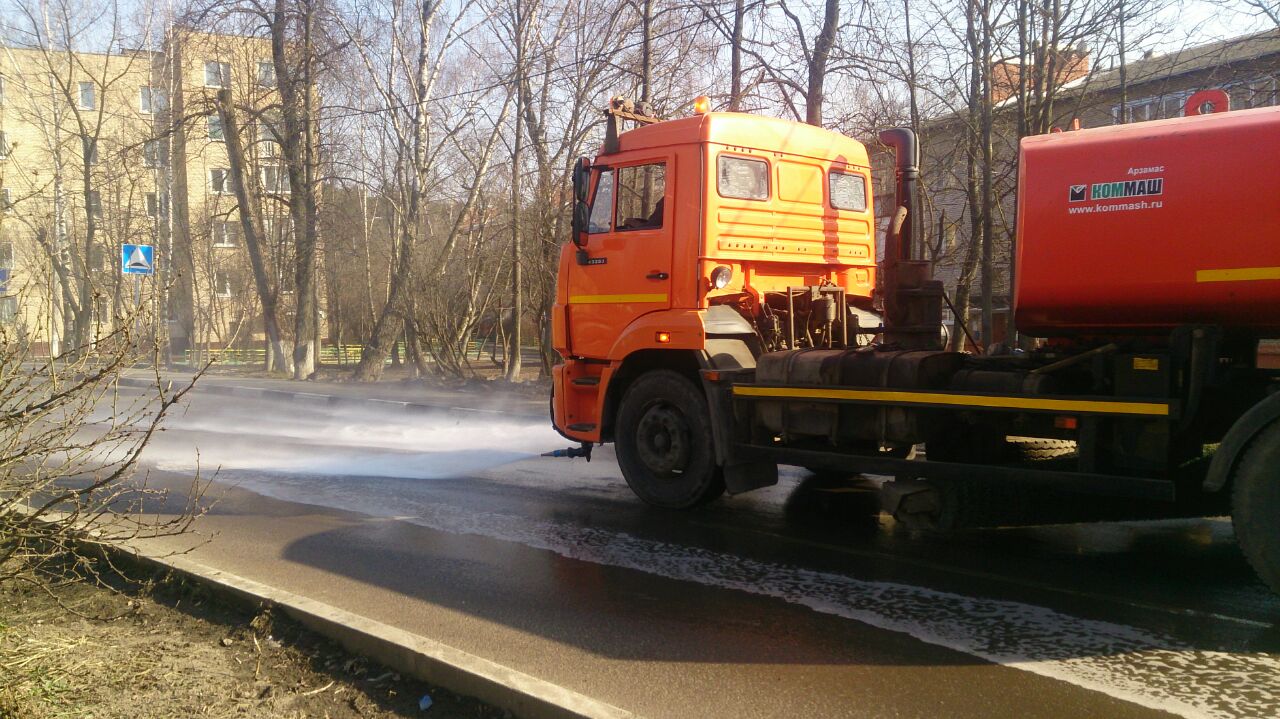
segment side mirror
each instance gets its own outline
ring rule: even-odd
[[[575,163],[572,175],[574,205],[572,213],[571,224],[572,240],[577,247],[584,247],[586,240],[586,235],[589,224],[589,208],[587,200],[590,184],[590,178],[591,166],[588,158],[580,157]]]

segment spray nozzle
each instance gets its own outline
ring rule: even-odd
[[[584,442],[580,447],[571,447],[564,449],[559,449],[544,453],[540,456],[546,457],[569,458],[583,457],[590,463],[593,444]]]

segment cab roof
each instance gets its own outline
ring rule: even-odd
[[[870,163],[864,144],[842,134],[807,124],[775,118],[744,113],[712,112],[642,126],[623,133],[619,137],[620,151],[624,152],[693,143],[710,143],[769,152],[780,152],[866,168]]]

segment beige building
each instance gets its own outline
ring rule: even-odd
[[[239,213],[231,191],[225,132],[212,104],[216,91],[229,89],[244,124],[242,135],[259,186],[271,269],[290,267],[287,176],[279,162],[271,106],[278,102],[269,43],[262,39],[194,32],[175,28],[161,53],[141,51],[109,55],[23,48],[0,48],[0,184],[4,209],[0,228],[0,279],[5,281],[0,307],[2,325],[42,350],[64,351],[71,342],[88,341],[109,331],[136,303],[146,308],[177,360],[190,348],[244,344],[261,335],[261,318],[239,230]],[[154,245],[156,276],[142,279],[120,272],[123,244]],[[286,308],[292,272],[272,271]]]

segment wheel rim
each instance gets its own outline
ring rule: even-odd
[[[666,403],[655,403],[646,409],[637,427],[637,447],[639,458],[654,475],[661,477],[678,477],[687,466],[691,452],[691,431],[687,419],[681,411]]]

